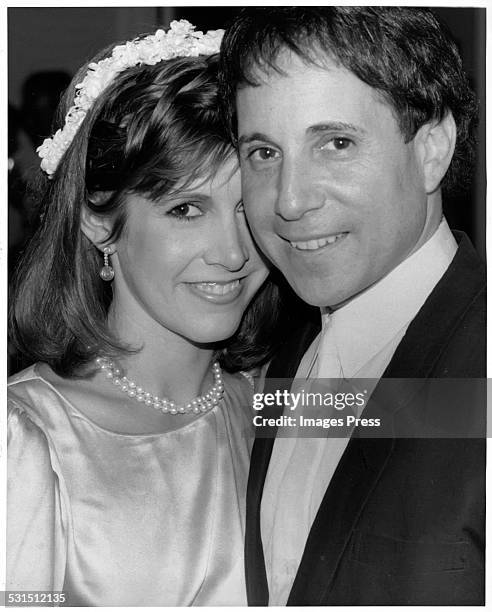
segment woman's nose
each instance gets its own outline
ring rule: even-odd
[[[247,233],[248,231],[244,220],[235,215],[235,217],[220,225],[216,230],[213,241],[206,253],[205,260],[207,264],[220,266],[230,271],[237,271],[241,270],[249,258]]]

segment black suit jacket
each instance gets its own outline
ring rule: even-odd
[[[325,494],[311,529],[287,605],[482,605],[484,599],[485,439],[360,438],[355,430]],[[407,390],[403,383],[398,393],[399,415],[414,416],[415,378],[423,385],[431,378],[477,378],[486,376],[485,349],[485,268],[466,236],[458,234],[459,247],[452,263],[409,327],[382,378],[414,378]],[[249,605],[268,605],[268,590],[260,529],[260,502],[274,440],[258,438],[254,442],[248,487],[245,554]],[[314,324],[307,324],[283,346],[269,368],[267,378],[293,378],[302,357],[319,330]],[[432,405],[423,418],[432,417]],[[364,414],[371,411],[370,402]],[[463,406],[464,414],[471,407]]]

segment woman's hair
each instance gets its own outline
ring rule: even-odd
[[[124,347],[107,331],[106,320],[112,294],[110,285],[98,278],[102,262],[101,253],[81,231],[81,210],[86,205],[93,213],[112,217],[112,230],[107,242],[117,239],[125,225],[125,195],[135,192],[155,201],[175,189],[182,189],[198,178],[211,178],[223,162],[235,154],[220,116],[216,78],[217,56],[180,57],[152,65],[140,65],[121,72],[95,101],[58,166],[51,181],[40,176],[39,225],[23,256],[14,278],[10,319],[11,338],[15,346],[32,361],[45,361],[60,375],[80,375],[82,366],[89,363],[100,352],[111,354],[135,348]],[[251,368],[268,358],[271,349],[270,336],[265,331],[276,323],[278,290],[273,282],[267,280],[246,314],[241,328],[222,352],[223,365],[231,370]],[[87,70],[87,64],[76,75],[64,96],[58,112],[57,127],[62,127],[67,110],[73,103],[76,84],[82,80]],[[106,49],[92,61],[97,61],[109,54]]]
[[[332,59],[378,92],[394,112],[405,140],[410,141],[421,126],[429,122],[440,121],[450,110],[457,125],[457,141],[454,155],[442,186],[449,190],[465,186],[472,171],[475,146],[474,129],[477,113],[477,102],[466,75],[458,49],[443,24],[439,23],[431,10],[413,7],[304,6],[300,7],[249,7],[244,9],[227,30],[222,41],[220,56],[221,100],[234,138],[237,130],[235,107],[237,88],[247,85],[254,86],[260,83],[264,72],[271,70],[282,73],[278,61],[280,53],[287,49],[307,63],[324,67],[326,59]]]

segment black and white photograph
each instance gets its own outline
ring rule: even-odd
[[[8,241],[0,255],[8,286],[5,302],[7,378],[0,445],[6,503],[4,601],[5,606],[133,607],[232,606],[486,606],[487,305],[486,300],[486,3],[469,6],[220,6],[40,5],[12,3],[5,6],[7,21]]]

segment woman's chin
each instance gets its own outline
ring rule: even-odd
[[[197,344],[214,344],[222,342],[233,336],[239,327],[240,323],[240,319],[229,322],[223,319],[215,323],[205,321],[207,320],[202,321],[200,327],[196,326],[187,335],[188,339]]]

